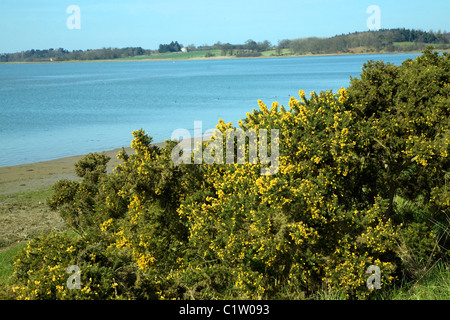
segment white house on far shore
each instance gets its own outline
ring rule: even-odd
[[[181,50],[181,51],[185,53],[188,52],[187,48],[186,47],[182,47]]]

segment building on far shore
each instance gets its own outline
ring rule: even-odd
[[[187,48],[186,47],[182,47],[181,50],[181,51],[185,53],[188,52]]]

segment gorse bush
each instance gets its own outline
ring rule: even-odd
[[[279,131],[279,168],[275,175],[262,175],[260,169],[266,165],[259,161],[255,164],[173,164],[171,153],[177,142],[169,140],[164,148],[153,147],[151,138],[141,130],[133,132],[132,155],[122,151],[117,155],[122,161],[110,175],[106,173],[107,156],[92,153],[75,165],[80,181],[61,180],[56,185],[48,205],[58,211],[75,233],[46,235],[32,240],[16,260],[12,283],[17,298],[28,299],[302,299],[322,290],[341,292],[348,298],[366,299],[375,293],[366,287],[368,265],[377,265],[381,271],[381,290],[388,288],[404,276],[414,277],[417,264],[445,258],[448,249],[439,231],[433,230],[436,221],[446,224],[450,203],[448,178],[450,126],[450,54],[439,55],[427,50],[419,58],[406,61],[400,66],[370,61],[364,65],[360,78],[352,79],[349,88],[310,94],[310,98],[300,89],[299,99],[292,97],[286,107],[275,102],[269,107],[259,100],[259,109],[247,114],[237,128],[220,120],[217,131],[223,133],[230,129]],[[69,275],[64,271],[70,264],[81,268],[81,288],[69,290],[65,283]],[[223,143],[223,148],[214,150],[225,154],[226,140],[218,133],[201,146],[205,152],[212,143]],[[249,145],[244,150],[248,157]]]

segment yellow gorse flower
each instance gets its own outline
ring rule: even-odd
[[[342,88],[338,90],[339,95],[339,99],[338,99],[340,103],[346,103],[344,102],[348,101],[348,95],[345,89],[346,88],[340,87]]]

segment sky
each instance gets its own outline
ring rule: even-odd
[[[241,44],[250,39],[258,42],[268,40],[275,45],[281,40],[316,36],[327,37],[359,31],[369,31],[368,21],[375,12],[367,12],[368,6],[377,5],[380,11],[379,20],[381,28],[404,28],[439,31],[450,31],[450,0],[444,0],[247,0],[99,0],[0,0],[0,53],[9,53],[33,49],[63,48],[71,51],[104,48],[141,47],[145,49],[157,49],[161,43],[176,41],[184,45],[211,45],[219,41],[223,43]],[[79,8],[79,14],[75,11],[67,10],[72,4]]]

